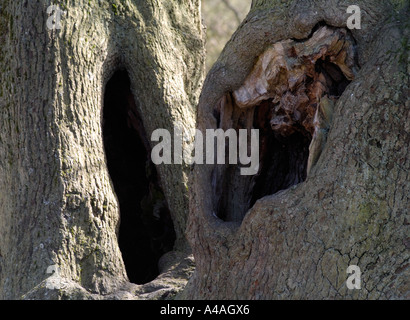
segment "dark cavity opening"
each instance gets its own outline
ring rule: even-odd
[[[294,132],[287,136],[283,136],[272,130],[270,122],[274,105],[269,101],[265,101],[255,109],[254,127],[259,130],[260,134],[260,166],[258,174],[254,179],[253,189],[252,187],[250,206],[253,206],[257,200],[267,195],[274,194],[281,190],[287,189],[292,186],[304,181],[307,175],[307,162],[309,155],[309,146],[312,138],[311,134],[299,125],[294,125]]]
[[[159,275],[158,260],[165,253],[173,249],[175,234],[173,224],[167,204],[161,188],[155,165],[150,161],[150,149],[143,125],[137,109],[137,105],[130,88],[130,80],[126,70],[120,70],[115,73],[107,84],[105,90],[103,114],[103,137],[108,169],[119,204],[120,212],[120,222],[118,238],[120,248],[129,280],[134,283],[141,284],[150,282]]]
[[[234,129],[259,129],[259,172],[254,176],[241,176],[239,165],[227,165],[214,169],[212,181],[213,185],[214,213],[224,221],[241,221],[249,209],[261,198],[285,190],[306,180],[309,155],[309,148],[314,131],[313,120],[319,101],[312,98],[311,92],[317,92],[318,76],[322,76],[321,84],[325,89],[320,95],[328,97],[336,102],[350,82],[344,75],[338,66],[330,62],[328,58],[318,60],[314,68],[315,74],[311,76],[306,76],[306,81],[301,85],[308,99],[299,101],[299,113],[289,114],[276,102],[271,99],[262,101],[256,106],[244,111],[237,107],[231,93],[225,96],[222,103],[213,112],[217,125],[225,130],[224,123],[231,123]],[[231,115],[229,121],[221,118],[223,114]],[[289,92],[283,94],[284,98]]]
[[[259,129],[259,172],[253,176],[241,176],[239,165],[215,165],[211,181],[213,190],[213,213],[225,221],[242,221],[247,211],[261,198],[289,188],[306,180],[308,174],[319,162],[332,123],[334,108],[339,98],[355,75],[358,66],[354,39],[348,31],[344,29],[329,27],[322,22],[317,24],[308,38],[299,40],[284,41],[267,49],[256,61],[252,70],[239,88],[225,94],[214,107],[213,113],[218,127],[224,129]]]
[[[313,136],[301,125],[295,123],[290,127],[291,133],[284,136],[279,132],[272,129],[271,121],[275,106],[270,100],[265,100],[258,105],[250,112],[240,115],[237,129],[245,127],[246,120],[240,118],[253,117],[252,128],[259,130],[259,172],[253,176],[240,176],[240,165],[230,165],[214,170],[214,193],[215,205],[214,209],[218,217],[225,221],[241,221],[247,212],[255,203],[259,199],[265,196],[274,194],[304,181],[307,176],[307,165],[309,154],[309,146]]]

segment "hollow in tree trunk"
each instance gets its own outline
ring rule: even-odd
[[[250,12],[228,44],[206,78],[198,107],[198,129],[260,129],[260,171],[254,176],[241,176],[238,165],[194,166],[188,233],[196,263],[196,269],[181,297],[201,299],[348,299],[409,298],[409,248],[410,141],[409,60],[408,51],[409,21],[408,8],[398,12],[389,1],[355,1],[361,10],[361,29],[347,28],[349,1],[274,1],[254,0]],[[361,289],[352,289],[347,282],[351,264],[361,269]]]
[[[195,110],[203,78],[204,60],[201,19],[198,0],[168,1],[68,1],[55,6],[48,0],[35,1],[2,1],[0,5],[0,272],[0,298],[58,299],[63,298],[152,298],[171,297],[184,287],[193,269],[193,261],[185,235],[188,207],[187,176],[190,168],[179,165],[155,166],[150,162],[151,132],[159,127],[172,131],[174,126],[187,130],[195,127]]]

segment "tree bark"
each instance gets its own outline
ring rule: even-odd
[[[198,0],[162,1],[66,1],[58,7],[66,12],[61,17],[61,29],[56,28],[56,20],[51,20],[51,29],[47,24],[51,15],[47,10],[52,1],[27,1],[2,1],[0,20],[0,67],[1,71],[0,102],[0,299],[29,298],[113,298],[160,297],[174,294],[184,286],[192,269],[192,260],[184,233],[187,216],[187,166],[174,165],[157,167],[160,182],[172,218],[176,236],[174,251],[168,254],[161,267],[162,273],[156,280],[145,285],[137,285],[129,282],[117,240],[120,221],[119,206],[108,171],[103,142],[102,123],[105,87],[116,71],[125,69],[130,79],[130,87],[145,134],[149,138],[154,129],[163,128],[172,132],[175,125],[187,130],[195,127],[195,112],[204,70],[204,60],[201,19]],[[46,282],[50,276],[50,265],[58,269],[60,285],[57,289],[50,289]]]
[[[36,1],[3,1],[0,7],[0,91],[0,299],[97,299],[170,298],[182,290],[193,269],[193,260],[184,235],[189,202],[188,239],[194,253],[196,270],[179,298],[232,299],[348,299],[409,298],[409,240],[408,236],[410,108],[409,102],[408,11],[397,12],[388,2],[356,1],[362,12],[362,30],[347,30],[347,1],[290,1],[254,0],[248,16],[231,39],[205,81],[196,117],[198,129],[216,128],[218,124],[239,129],[241,124],[261,129],[267,147],[274,145],[274,152],[266,153],[275,161],[278,144],[286,142],[289,153],[306,156],[306,152],[293,153],[295,140],[270,140],[272,115],[271,100],[240,109],[236,93],[246,84],[264,53],[276,44],[308,42],[321,27],[340,31],[354,48],[354,78],[339,92],[320,76],[333,73],[325,63],[313,71],[311,83],[306,83],[306,93],[319,92],[321,97],[335,98],[333,115],[319,159],[308,174],[302,174],[296,185],[285,183],[273,187],[267,182],[257,180],[263,175],[277,179],[275,165],[253,178],[237,176],[235,167],[195,166],[188,184],[189,167],[178,165],[158,165],[159,182],[171,215],[176,237],[174,249],[160,260],[160,274],[155,280],[139,285],[129,281],[118,241],[121,216],[120,203],[108,168],[104,142],[105,92],[118,70],[127,70],[132,96],[123,97],[131,108],[127,124],[141,136],[149,137],[156,128],[166,128],[172,133],[175,125],[187,130],[195,128],[195,116],[203,72],[203,42],[198,0],[113,2],[99,4],[89,1],[65,2],[60,30],[47,27],[49,1]],[[360,291],[348,289],[346,285],[349,265],[358,265],[362,271]],[[284,97],[295,97],[301,107],[322,106],[325,99],[305,98],[286,87]],[[308,129],[303,136],[312,139],[313,124],[306,115]],[[290,49],[281,56],[298,60],[298,51]],[[303,171],[305,167],[291,157],[286,158]],[[281,101],[276,107],[282,112],[287,104]],[[222,187],[222,202],[216,191],[215,186]],[[296,118],[295,108],[287,116]],[[336,78],[347,72],[334,72]],[[283,75],[294,74],[290,68]]]
[[[356,70],[353,78],[335,102],[332,122],[327,134],[327,140],[316,164],[304,180],[272,193],[267,192],[256,199],[254,204],[248,203],[243,215],[226,215],[225,211],[233,211],[258,182],[245,177],[232,175],[232,167],[220,165],[195,166],[190,185],[192,190],[188,228],[188,236],[195,257],[196,269],[181,297],[197,299],[409,299],[409,226],[410,159],[409,150],[410,134],[409,73],[408,38],[409,34],[408,9],[398,12],[390,2],[356,1],[361,10],[362,29],[348,30],[346,9],[350,3],[346,1],[292,1],[254,0],[249,14],[227,45],[205,80],[198,108],[198,129],[240,127],[240,118],[252,128],[256,127],[255,113],[264,107],[263,103],[241,109],[235,95],[257,72],[259,58],[271,48],[284,43],[305,43],[314,36],[314,32],[323,27],[341,30],[352,37]],[[361,271],[361,289],[347,288],[348,270],[349,265],[357,265]],[[221,194],[228,194],[221,207],[219,202]],[[276,97],[268,94],[265,105]],[[290,59],[293,54],[291,50],[286,56]],[[293,58],[303,61],[296,53]],[[215,191],[215,185],[223,186]]]

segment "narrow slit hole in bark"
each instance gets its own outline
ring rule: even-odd
[[[134,283],[141,284],[150,282],[159,275],[158,260],[165,253],[172,250],[175,240],[175,233],[170,213],[163,194],[156,169],[150,158],[150,148],[142,122],[138,112],[136,102],[130,89],[130,80],[128,74],[125,70],[118,70],[111,78],[106,85],[104,97],[103,120],[103,137],[108,169],[119,204],[120,212],[120,222],[118,238],[119,245],[129,280]]]

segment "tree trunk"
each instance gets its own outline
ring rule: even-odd
[[[172,134],[174,125],[187,130],[195,127],[195,111],[203,78],[204,60],[201,19],[198,0],[162,1],[66,1],[58,7],[50,7],[51,1],[26,1],[2,1],[0,20],[0,79],[0,298],[112,298],[159,297],[173,295],[184,287],[193,267],[188,245],[184,234],[187,216],[187,167],[179,165],[153,166],[149,162],[151,133],[158,128],[168,129]],[[174,249],[162,260],[157,274],[149,272],[156,266],[160,255]],[[121,249],[121,237],[125,244]]]
[[[400,11],[387,1],[355,1],[361,10],[361,29],[347,29],[349,1],[278,1],[254,0],[250,12],[228,44],[206,78],[198,107],[198,129],[203,130],[209,128],[260,129],[260,167],[256,176],[241,176],[237,165],[219,165],[195,166],[191,182],[190,213],[188,225],[188,236],[195,258],[196,270],[180,298],[211,299],[409,299],[409,230],[410,158],[408,146],[410,142],[409,66],[408,45],[409,22],[408,9]],[[361,268],[360,289],[349,286],[348,280],[351,264]]]

